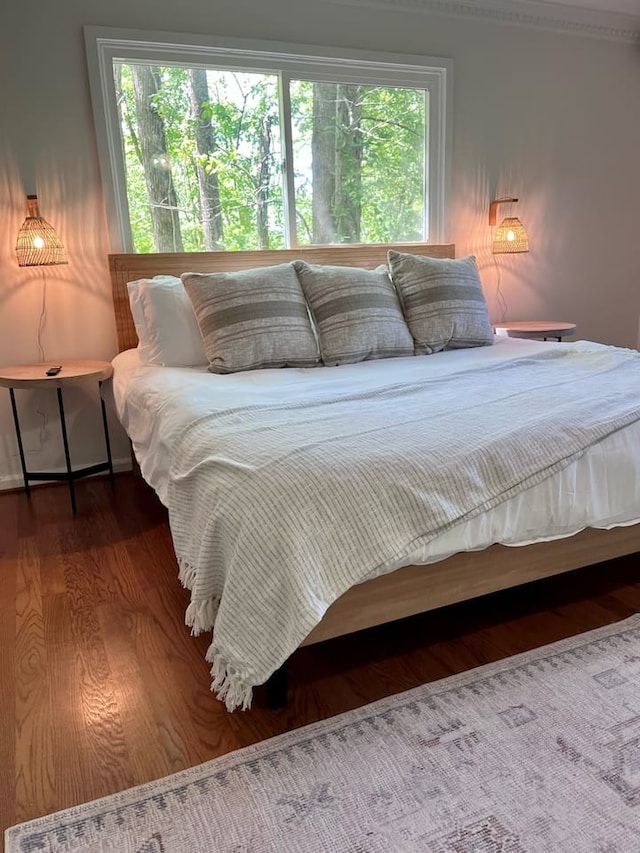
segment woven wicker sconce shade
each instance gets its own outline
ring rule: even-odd
[[[493,254],[529,252],[529,246],[527,233],[521,221],[516,217],[509,217],[504,219],[496,230],[492,244],[492,250]],[[501,203],[516,203],[518,198],[501,198],[490,202],[489,225],[496,225],[497,219],[497,208]]]
[[[519,219],[515,217],[505,218],[497,229],[492,244],[492,251],[494,254],[507,253],[520,253],[529,251],[529,245],[526,231]]]
[[[37,196],[30,194],[27,198],[27,216],[19,231],[16,246],[16,253],[19,266],[37,266],[67,264],[68,262],[65,249],[54,228],[40,215]]]

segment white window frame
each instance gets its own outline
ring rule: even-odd
[[[114,60],[140,64],[198,66],[249,70],[259,72],[278,72],[284,77],[304,79],[423,89],[429,93],[429,133],[428,156],[425,168],[428,236],[431,243],[446,243],[449,235],[447,205],[450,189],[453,60],[397,54],[378,53],[301,45],[178,34],[155,33],[88,26],[84,28],[91,93],[100,165],[112,252],[133,252],[123,156],[113,70]],[[292,158],[291,141],[285,140],[284,158]],[[288,221],[285,237],[290,244],[294,233]],[[290,202],[294,187],[285,185]]]

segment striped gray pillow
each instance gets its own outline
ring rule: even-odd
[[[340,365],[372,359],[405,356],[412,356],[414,352],[413,341],[405,322],[394,286],[384,265],[372,270],[350,267],[309,264],[303,261],[295,261],[294,266],[316,323],[320,340],[321,357],[325,365]]]
[[[203,339],[211,373],[223,374],[260,368],[293,367],[314,367],[320,360],[318,346],[303,293],[292,263],[227,273],[183,273],[181,279],[192,302]]]
[[[392,278],[398,292],[408,326],[414,339],[416,354],[430,354],[441,350],[489,345],[493,344],[493,333],[475,259],[473,255],[459,259],[436,259],[388,250],[388,259]]]

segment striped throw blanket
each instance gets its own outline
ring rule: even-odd
[[[250,705],[253,687],[264,682],[294,651],[340,595],[391,562],[399,560],[452,526],[487,510],[568,465],[604,436],[640,419],[640,355],[636,351],[564,345],[533,356],[424,382],[398,383],[375,391],[336,397],[302,396],[295,404],[250,406],[208,415],[188,426],[174,446],[168,495],[170,523],[182,581],[192,594],[186,617],[195,634],[213,627],[213,640],[206,658],[212,663],[213,689],[229,710]]]

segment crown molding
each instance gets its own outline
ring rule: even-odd
[[[457,17],[470,17],[487,21],[516,25],[604,39],[639,43],[640,39],[640,16],[616,12],[604,12],[560,2],[550,2],[546,0],[322,0],[334,4],[433,14]]]

